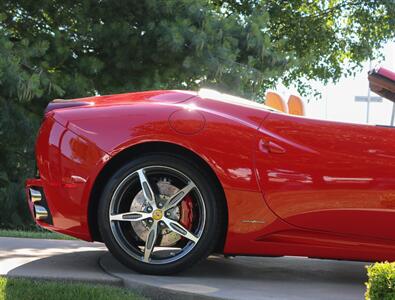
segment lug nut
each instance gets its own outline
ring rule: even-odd
[[[164,204],[160,203],[158,204],[159,208],[162,208],[164,206],[162,205]]]
[[[148,212],[152,212],[152,207],[148,207],[147,210]]]

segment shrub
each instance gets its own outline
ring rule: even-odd
[[[393,263],[383,262],[385,263],[376,263],[367,267],[368,273],[368,282],[366,283],[367,289],[365,296],[366,300],[389,300],[395,299],[395,262]]]

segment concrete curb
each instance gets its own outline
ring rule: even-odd
[[[18,275],[1,275],[2,277],[14,279],[24,279],[36,281],[60,282],[78,284],[78,283],[105,286],[113,287],[126,288],[123,281],[119,278],[114,277],[114,280],[108,281],[85,279],[75,279],[56,277],[44,276],[40,276]]]

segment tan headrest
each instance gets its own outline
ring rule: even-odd
[[[298,96],[294,95],[290,95],[289,99],[288,100],[288,110],[289,114],[301,116],[304,116],[305,114],[305,110],[303,100]]]
[[[266,93],[266,97],[265,104],[266,105],[275,109],[283,112],[286,113],[288,112],[288,109],[286,104],[284,100],[281,96],[281,95],[276,92],[272,91],[270,91]]]

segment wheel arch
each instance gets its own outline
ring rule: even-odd
[[[222,252],[224,246],[228,221],[228,210],[227,203],[223,187],[217,175],[207,161],[191,150],[177,144],[166,142],[145,142],[140,144],[134,145],[118,153],[107,162],[96,178],[90,194],[88,208],[88,223],[91,236],[94,241],[102,241],[98,228],[97,212],[101,193],[109,177],[126,162],[141,154],[152,153],[168,153],[183,157],[192,160],[205,170],[215,184],[216,187],[222,196],[221,199],[222,210],[225,214],[223,228],[223,236],[216,246],[215,251]]]

